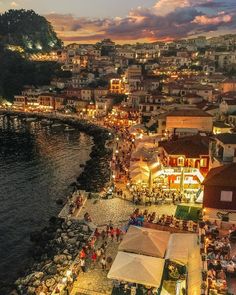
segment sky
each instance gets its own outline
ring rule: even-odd
[[[186,38],[198,35],[212,36],[229,33],[236,33],[236,0],[17,0],[13,1],[7,0],[0,0],[0,13],[10,9],[32,9],[44,16],[50,21],[58,35],[65,43],[94,43],[105,38],[110,38],[118,43],[151,42],[162,40],[166,41],[175,39]]]

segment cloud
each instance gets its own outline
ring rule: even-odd
[[[140,40],[151,41],[172,39],[188,37],[201,33],[206,33],[227,28],[229,31],[235,27],[236,11],[234,8],[230,10],[228,4],[226,5],[223,1],[217,0],[160,0],[151,8],[139,7],[130,11],[128,15],[123,18],[117,17],[112,19],[108,18],[100,19],[79,18],[69,14],[65,15],[55,14],[50,14],[46,16],[60,36],[65,41],[96,41],[105,38],[111,38],[118,41],[136,41]],[[230,2],[236,0],[228,0]]]
[[[15,8],[19,6],[19,4],[14,1],[12,2],[11,2],[10,6],[13,8]]]
[[[232,21],[232,17],[223,13],[222,13],[217,16],[210,17],[205,15],[199,16],[195,16],[197,17],[193,20],[193,24],[194,23],[202,25],[223,25],[224,23],[228,23]]]

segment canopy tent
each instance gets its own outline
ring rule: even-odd
[[[197,234],[181,233],[173,233],[175,234],[171,234],[168,245],[165,257],[167,259],[169,259],[178,263],[185,265],[188,263],[190,253],[196,249],[200,252],[199,246],[198,243],[198,238]]]
[[[159,288],[161,283],[165,261],[164,259],[135,254],[122,252],[118,252],[118,253],[115,259],[107,276],[109,279],[113,279],[123,281],[140,284],[153,287]]]
[[[201,294],[202,275],[201,273],[202,265],[200,252],[198,248],[197,248],[190,252],[188,263],[188,275],[187,279],[188,289],[188,294],[194,295],[198,295]]]
[[[141,132],[146,132],[147,130],[147,128],[142,124],[136,124],[138,125],[134,125],[129,128],[129,133],[133,134]]]
[[[146,255],[156,257],[163,258],[165,254],[169,239],[170,233],[166,231],[159,231],[154,229],[132,226],[130,226],[128,231],[123,240],[119,246],[119,251],[124,251],[129,252]]]

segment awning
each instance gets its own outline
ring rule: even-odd
[[[128,231],[123,240],[119,246],[119,251],[123,251],[146,255],[156,257],[163,258],[165,254],[168,243],[170,237],[170,233],[166,231],[159,231],[155,229],[147,228],[142,227],[130,226]]]
[[[186,265],[188,262],[190,254],[196,249],[200,252],[198,241],[198,237],[197,234],[183,233],[173,233],[175,234],[171,234],[168,245],[165,257],[167,259],[169,259],[178,263]]]
[[[198,295],[201,294],[202,275],[201,271],[202,267],[201,257],[200,252],[198,248],[196,248],[190,253],[188,261],[188,273],[187,280],[188,290],[188,294],[194,295]]]
[[[107,277],[110,279],[112,279],[134,283],[141,284],[147,286],[155,287],[159,288],[162,278],[165,260],[163,259],[129,253],[122,252],[118,252],[118,253],[112,265]]]

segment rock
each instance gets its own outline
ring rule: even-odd
[[[66,224],[69,228],[72,224],[72,223],[69,219],[69,222],[68,220]]]
[[[56,282],[54,278],[49,278],[45,280],[45,284],[48,288],[53,286],[57,283]]]
[[[89,227],[87,225],[83,225],[82,227],[82,231],[87,233],[89,231]]]
[[[35,294],[35,290],[37,290],[33,287],[28,287],[27,292],[28,295],[32,295],[30,294],[34,295]]]
[[[66,259],[66,255],[55,255],[54,258],[55,259],[53,259],[56,264],[62,264]]]
[[[33,282],[33,286],[36,287],[40,286],[41,282],[40,280],[37,280]]]
[[[41,279],[44,275],[44,273],[42,272],[36,272],[32,274],[34,275],[33,276],[37,279]]]
[[[71,238],[72,238],[76,235],[75,234],[73,231],[69,231],[71,232],[68,232],[68,236]]]
[[[50,275],[55,275],[57,272],[57,266],[56,265],[52,265],[45,271]]]
[[[70,238],[70,240],[69,238],[67,242],[72,245],[76,244],[77,240],[76,238]]]
[[[63,254],[64,254],[68,255],[69,253],[67,249],[66,248],[63,252]]]
[[[76,247],[79,248],[80,246],[80,241],[77,241],[76,243]]]

